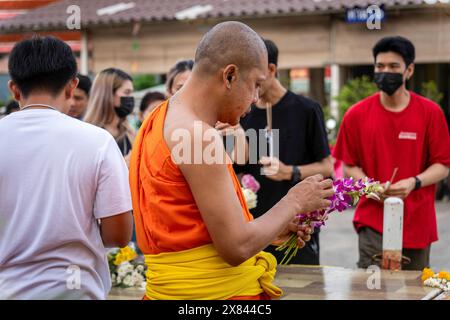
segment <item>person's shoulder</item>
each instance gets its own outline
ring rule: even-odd
[[[91,133],[95,133],[99,135],[106,135],[108,132],[104,129],[84,121],[73,118],[67,115],[63,115],[63,120],[65,121],[65,125],[68,126],[75,127],[80,130],[84,132]]]
[[[370,108],[373,108],[380,98],[380,96],[379,92],[377,92],[357,102],[351,106],[349,108],[346,112],[344,117],[349,118],[351,118],[363,116],[365,117]]]
[[[0,124],[5,124],[10,121],[10,115],[0,115]]]
[[[308,97],[302,94],[297,94],[289,90],[288,90],[286,94],[287,94],[290,100],[294,100],[300,105],[303,107],[313,109],[317,107],[321,108],[320,107],[319,103],[311,98]]]
[[[410,92],[411,95],[413,99],[417,102],[416,105],[417,106],[423,111],[433,113],[443,113],[443,111],[439,105],[435,102],[426,97],[425,97],[413,92]]]
[[[10,115],[7,115],[0,118],[0,132],[9,132],[15,125],[11,123],[11,119]]]
[[[86,122],[71,117],[67,115],[62,115],[61,124],[65,131],[71,134],[76,134],[79,138],[81,140],[88,144],[90,143],[95,144],[100,144],[102,145],[114,139],[110,133],[106,130],[102,128]]]
[[[291,91],[288,90],[287,95],[288,93],[290,101],[293,101],[292,105],[294,105],[297,110],[301,112],[305,112],[309,114],[316,113],[316,112],[323,113],[322,109],[319,103],[316,101],[312,99],[301,94],[296,94]]]
[[[179,146],[180,137],[183,137],[184,141],[194,142],[190,144],[192,147],[194,143],[201,142],[205,143],[209,139],[216,139],[220,137],[219,132],[211,125],[203,121],[191,112],[184,111],[180,112],[172,112],[172,114],[167,113],[164,123],[163,135],[166,143],[171,150],[174,146]]]

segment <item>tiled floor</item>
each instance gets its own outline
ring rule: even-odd
[[[401,271],[397,272],[383,271],[379,273],[379,285],[373,286],[374,283],[370,280],[371,275],[360,269],[354,270],[336,267],[328,267],[278,266],[275,284],[282,288],[284,293],[281,299],[294,300],[321,300],[325,299],[338,300],[382,300],[386,299],[393,300],[409,300],[432,299],[441,292],[432,288],[424,287],[420,280],[421,271]],[[109,295],[109,300],[139,300],[143,298],[144,291],[136,289],[122,289],[114,288]]]

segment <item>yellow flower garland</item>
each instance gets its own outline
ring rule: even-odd
[[[428,268],[424,268],[422,273],[421,280],[424,281],[428,279],[433,277],[435,273],[434,273],[432,269]]]
[[[436,288],[437,288],[445,292],[450,292],[450,273],[446,271],[441,271],[438,273],[434,273],[432,269],[428,268],[425,268],[422,273],[421,280],[422,280],[424,285],[429,287]]]
[[[119,265],[123,263],[124,262],[132,260],[136,258],[137,256],[137,254],[131,247],[127,246],[125,247],[120,249],[116,256],[114,261],[114,265]]]
[[[443,279],[447,279],[445,280],[450,281],[450,273],[446,271],[440,271],[438,275],[438,278]]]

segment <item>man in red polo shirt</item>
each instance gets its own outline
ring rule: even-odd
[[[374,80],[380,91],[354,105],[344,116],[333,155],[344,162],[344,173],[357,179],[367,176],[382,182],[388,182],[395,168],[399,168],[396,177],[389,188],[382,194],[383,198],[393,196],[404,199],[404,215],[403,254],[411,259],[411,263],[402,268],[413,270],[420,270],[429,265],[430,245],[438,239],[435,207],[434,203],[435,193],[435,184],[448,176],[450,163],[450,137],[444,114],[438,105],[427,99],[406,89],[405,82],[413,75],[415,52],[413,44],[407,39],[400,37],[388,37],[380,40],[372,49],[375,62],[375,71]],[[359,256],[358,267],[365,268],[372,264],[372,256],[382,251],[383,212],[383,203],[371,199],[363,198],[358,205],[353,222],[359,236]]]

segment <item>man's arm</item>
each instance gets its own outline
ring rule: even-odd
[[[427,168],[424,172],[418,175],[418,177],[421,181],[422,183],[422,187],[424,187],[435,184],[444,179],[449,175],[449,167],[446,166],[442,164],[436,163]]]
[[[417,176],[421,181],[421,186],[424,187],[434,184],[444,179],[448,176],[449,172],[449,168],[443,164],[435,163],[429,167],[423,172]],[[404,179],[392,184],[385,194],[387,196],[394,196],[402,198],[406,198],[414,189],[415,185],[415,181],[414,177],[409,177],[411,178]]]
[[[263,166],[263,170],[268,178],[276,181],[291,180],[296,166],[299,170],[301,180],[316,174],[320,174],[326,177],[331,177],[333,174],[333,165],[328,144],[327,134],[325,128],[323,112],[319,104],[314,103],[310,113],[308,113],[308,121],[305,128],[297,128],[300,130],[306,130],[305,134],[309,137],[306,149],[302,151],[312,155],[315,161],[311,163],[303,165],[287,165],[278,159],[277,158],[261,157],[260,162]]]
[[[331,177],[333,174],[334,169],[333,168],[333,164],[331,156],[329,156],[319,161],[310,164],[304,165],[299,166],[299,171],[300,169],[302,179],[312,176],[316,174],[320,174],[324,176],[325,177]]]
[[[105,247],[123,247],[127,245],[131,239],[133,224],[131,199],[128,176],[128,170],[123,157],[114,139],[109,135],[108,139],[105,145],[101,150],[102,154],[102,158],[100,165],[94,205],[94,217],[100,221],[100,234]]]
[[[132,236],[133,220],[131,211],[125,212],[118,215],[100,219],[100,230],[103,243],[105,247],[125,247],[131,240]]]
[[[179,164],[179,167],[188,183],[214,244],[222,258],[232,265],[238,265],[254,255],[273,242],[279,235],[283,233],[297,214],[310,212],[328,207],[330,203],[326,198],[330,197],[333,193],[331,180],[322,181],[322,176],[311,177],[292,188],[286,196],[264,215],[250,222],[246,221],[243,215],[242,208],[236,193],[228,168],[226,164],[204,164]],[[216,150],[223,149],[223,145],[220,136],[216,139]],[[204,143],[203,150],[208,146]]]
[[[429,167],[423,172],[417,176],[421,181],[422,188],[436,183],[447,177],[449,173],[449,168],[441,164],[434,164]],[[414,190],[415,185],[415,181],[414,177],[409,177],[411,178],[403,179],[391,185],[383,195],[383,197],[396,196],[394,197],[406,198],[410,192]],[[346,177],[352,177],[355,179],[362,179],[366,176],[362,169],[356,166],[349,166],[344,164],[344,173]]]
[[[294,166],[285,164],[277,158],[262,157],[260,161],[261,165],[263,165],[263,171],[267,178],[271,179],[276,181],[291,180],[293,174]],[[300,172],[302,180],[306,178],[317,174],[321,174],[323,176],[328,177],[332,176],[333,172],[333,166],[331,156],[329,156],[320,161],[305,165],[299,166],[298,165]]]
[[[443,112],[439,106],[436,105],[432,108],[430,108],[431,115],[429,119],[429,126],[427,135],[428,139],[426,143],[428,147],[429,157],[428,161],[432,164],[423,172],[417,176],[421,181],[421,186],[424,187],[434,184],[447,177],[449,172],[450,160],[450,138],[447,123]],[[392,196],[397,196],[405,199],[415,187],[415,181],[414,176],[406,179],[399,181],[391,186],[388,190],[386,194]]]
[[[362,179],[366,177],[366,175],[363,170],[359,167],[358,166],[354,166],[348,165],[344,163],[343,166],[344,177],[352,177],[356,180]]]

